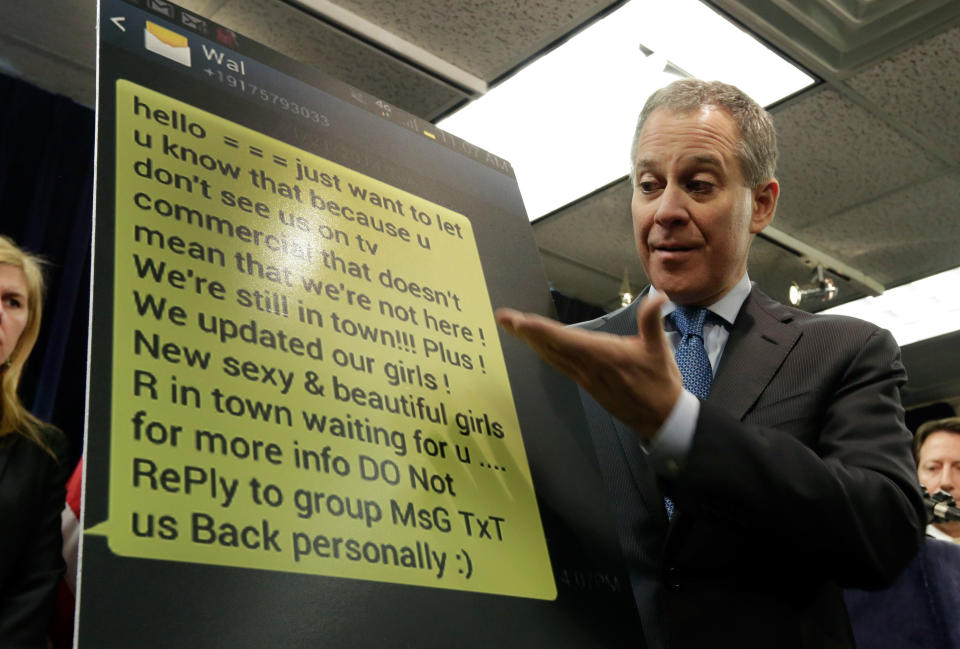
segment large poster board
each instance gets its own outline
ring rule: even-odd
[[[509,164],[350,87],[294,63],[221,26],[166,2],[103,0],[100,15],[97,196],[91,364],[78,646],[444,646],[614,646],[622,634],[639,632],[575,390],[498,333],[491,312],[503,304],[547,313],[549,296]]]

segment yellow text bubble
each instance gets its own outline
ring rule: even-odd
[[[538,508],[471,224],[468,218],[402,190],[136,84],[117,81],[117,168],[109,521],[89,532],[107,534],[111,550],[121,555],[323,575],[546,599],[557,596]]]

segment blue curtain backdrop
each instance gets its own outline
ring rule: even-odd
[[[68,436],[70,467],[82,452],[89,294],[94,142],[94,112],[62,96],[53,95],[21,81],[0,74],[0,232],[14,239],[19,245],[44,257],[49,263],[46,272],[48,283],[41,333],[21,383],[21,398],[34,414],[57,425]]]

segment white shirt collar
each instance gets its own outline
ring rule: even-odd
[[[932,524],[928,524],[926,528],[926,535],[936,539],[960,543],[960,540],[950,536]]]
[[[717,301],[707,306],[706,308],[729,324],[733,324],[742,306],[752,289],[748,274],[744,274],[735,286]],[[676,304],[668,300],[661,308],[661,317],[665,317],[671,313],[677,308]],[[649,291],[650,295],[655,295],[659,292],[651,285]]]

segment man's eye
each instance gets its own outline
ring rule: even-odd
[[[696,193],[708,193],[713,189],[713,184],[709,182],[700,180],[694,180],[687,183],[687,186],[690,191]]]
[[[653,181],[642,181],[637,184],[642,193],[647,194],[653,193],[657,188],[657,184]]]

